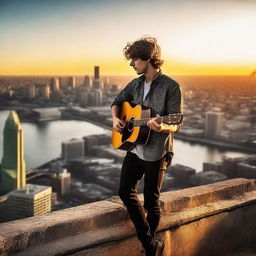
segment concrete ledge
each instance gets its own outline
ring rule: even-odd
[[[0,224],[0,255],[35,255],[39,256],[54,255],[118,255],[118,250],[113,250],[113,243],[115,248],[122,248],[121,244],[126,244],[124,253],[122,249],[122,256],[130,255],[134,256],[141,255],[142,248],[135,237],[135,231],[121,202],[117,198],[113,198],[112,201],[102,201],[81,206],[50,213],[46,215]],[[251,219],[245,216],[251,216],[251,212],[255,213],[255,207],[250,208],[250,205],[256,206],[256,180],[250,180],[239,178],[202,186],[176,191],[166,192],[161,195],[162,218],[159,229],[162,235],[177,229],[182,226],[192,225],[191,223],[198,222],[202,223],[202,219],[209,219],[216,215],[220,216],[229,212],[245,208],[252,210],[246,212],[242,219],[247,221],[251,226],[256,228]],[[230,222],[225,227],[230,229],[239,224]],[[127,254],[128,249],[127,244],[131,245],[133,254]],[[191,255],[189,254],[175,254],[172,249],[172,253],[168,252],[164,255]],[[103,251],[101,254],[95,254],[95,250]],[[110,248],[112,247],[111,254],[108,254]],[[171,240],[168,237],[167,245]]]
[[[123,207],[114,203],[107,201],[100,201],[97,202],[50,213],[42,216],[38,216],[0,224],[0,255],[6,252],[14,252],[24,250],[30,247],[37,246],[66,237],[72,236],[78,233],[82,233],[96,230],[119,223],[127,219],[128,217],[127,213]]]

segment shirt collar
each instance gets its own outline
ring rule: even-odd
[[[162,73],[161,69],[160,68],[157,74],[156,74],[154,78],[152,82],[153,84],[153,81],[159,82],[157,81],[159,81],[159,77],[160,77]],[[144,82],[145,80],[145,75],[144,74],[139,77],[139,81]]]

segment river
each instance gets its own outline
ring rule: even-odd
[[[76,121],[59,120],[55,121],[52,121],[36,123],[31,123],[23,122],[22,125],[24,136],[25,157],[27,169],[35,168],[52,159],[60,156],[61,152],[61,143],[73,138],[81,138],[84,136],[95,134],[104,134],[107,130],[85,121]],[[209,146],[191,143],[175,139],[174,144],[175,156],[173,162],[186,165],[196,169],[197,171],[201,171],[203,162],[213,162],[220,161],[224,155],[235,156],[239,156],[244,155],[243,152],[237,152],[222,150]],[[8,115],[9,111],[0,111],[0,159],[2,159],[3,149],[3,130],[5,121]]]

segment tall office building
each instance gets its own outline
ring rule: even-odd
[[[91,93],[90,91],[91,105],[98,106],[102,105],[102,96],[103,98],[102,91],[99,89],[94,89]]]
[[[59,78],[60,88],[61,90],[65,90],[68,89],[70,82],[70,78],[65,76],[63,76]]]
[[[94,69],[94,79],[100,79],[100,67],[99,66],[95,66]]]
[[[79,94],[79,101],[81,106],[84,107],[88,106],[89,104],[89,93],[88,89],[84,89],[80,91]]]
[[[70,87],[73,89],[77,88],[76,87],[76,78],[75,77],[71,77],[70,80]]]
[[[206,111],[205,128],[205,136],[206,138],[215,139],[219,137],[221,133],[223,125],[223,121],[224,113],[222,112],[216,112],[208,111],[207,113]]]
[[[34,99],[36,96],[36,89],[34,85],[32,85],[28,87],[27,90],[27,97],[30,99]]]
[[[44,86],[43,84],[40,88],[40,96],[43,98],[48,100],[50,96],[50,89],[49,85],[45,84]]]
[[[8,196],[7,203],[7,210],[12,219],[17,219],[29,217],[38,215],[45,214],[51,211],[51,200],[52,188],[48,186],[44,186],[31,184],[27,184],[26,186],[20,189],[12,191]]]
[[[91,87],[91,80],[90,76],[86,75],[84,79],[84,87],[89,88]]]
[[[60,87],[60,83],[59,78],[52,78],[51,81],[51,92],[55,91],[59,91]]]
[[[66,161],[72,160],[77,158],[84,157],[84,143],[83,139],[72,139],[70,140],[62,143],[62,158]]]
[[[99,66],[95,66],[94,69],[94,74],[93,85],[93,89],[102,89],[103,87],[103,83],[100,78],[100,68]]]
[[[70,183],[71,177],[69,172],[63,172],[59,173],[55,173],[51,180],[52,181],[52,185],[53,191],[57,192],[57,193],[59,197],[63,195],[64,194],[68,193],[70,190]]]
[[[21,125],[17,114],[15,111],[11,111],[5,123],[3,141],[3,156],[0,169],[1,181],[1,189],[3,192],[7,192],[24,187],[26,184],[26,172],[24,156],[23,133]]]
[[[93,89],[102,89],[103,88],[103,84],[101,80],[99,79],[94,79],[93,82]]]
[[[110,86],[110,79],[109,78],[105,78],[104,80],[103,87],[105,89],[109,88]]]

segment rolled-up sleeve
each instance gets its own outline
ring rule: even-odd
[[[133,87],[135,80],[133,80],[124,87],[114,99],[111,105],[111,107],[114,105],[118,105],[120,107],[122,103],[122,102],[127,101],[131,102],[133,99]]]

